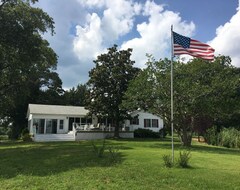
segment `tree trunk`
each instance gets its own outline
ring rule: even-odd
[[[188,132],[187,130],[183,130],[183,131],[180,137],[181,137],[181,139],[183,146],[189,147],[190,145],[191,147],[192,136],[192,132]]]
[[[119,138],[119,127],[120,129],[119,124],[119,119],[115,119],[114,122],[115,131],[114,132],[114,136],[115,138]]]
[[[183,146],[189,147],[190,145],[191,147],[192,137],[194,126],[194,117],[191,117],[191,119],[190,126],[184,127],[182,131],[181,138],[181,139]]]

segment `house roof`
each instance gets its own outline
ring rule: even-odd
[[[80,115],[84,116],[88,114],[89,111],[84,108],[85,107],[75,106],[71,106],[55,105],[51,105],[33,104],[29,104],[28,109],[27,116],[28,118],[29,114],[34,114],[59,115]]]

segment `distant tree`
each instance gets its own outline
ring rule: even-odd
[[[78,84],[76,88],[74,87],[66,91],[65,92],[63,96],[64,101],[63,99],[65,105],[80,106],[84,106],[86,105],[86,101],[87,87],[85,84]]]
[[[13,122],[13,137],[17,137],[20,132],[26,125],[26,118],[27,104],[37,102],[40,94],[44,90],[52,89],[58,93],[62,90],[62,83],[57,73],[55,72],[57,64],[57,56],[53,50],[49,47],[49,43],[43,39],[42,35],[49,30],[53,35],[54,31],[54,23],[51,17],[40,9],[32,7],[31,3],[37,2],[34,0],[30,1],[18,0],[2,0],[0,3],[0,76],[0,117],[3,118],[7,117]]]
[[[91,113],[95,114],[100,117],[107,117],[113,120],[112,124],[115,128],[115,137],[119,137],[119,129],[120,123],[127,115],[127,110],[120,108],[123,98],[123,96],[128,87],[129,82],[137,75],[139,69],[133,67],[134,62],[130,58],[132,49],[122,50],[117,50],[117,45],[112,46],[114,47],[109,48],[107,53],[99,55],[95,61],[94,60],[95,66],[89,73],[90,78],[87,84],[89,90],[86,107]]]
[[[240,80],[239,69],[231,66],[229,57],[219,56],[214,62],[210,63],[200,59],[194,59],[186,64],[178,62],[174,62],[174,127],[184,145],[188,147],[191,143],[192,136],[194,129],[199,132],[204,131],[217,121],[230,117],[235,113],[239,113],[239,97]],[[153,57],[149,56],[146,69],[141,72],[136,79],[131,82],[125,96],[126,100],[122,103],[124,107],[130,109],[142,108],[161,116],[164,120],[166,126],[170,127],[170,61],[166,59],[165,60],[155,61]],[[140,85],[144,83],[144,88]]]

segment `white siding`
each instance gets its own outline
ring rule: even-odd
[[[129,123],[131,122],[128,120],[125,121],[125,126],[128,127],[129,125],[130,129],[135,130],[139,128],[148,129],[153,130],[151,131],[159,132],[160,129],[163,128],[163,120],[159,117],[150,113],[141,111],[136,111],[131,114],[132,117],[137,116],[138,116],[139,121],[139,125],[134,125]],[[144,119],[157,119],[158,121],[158,128],[154,127],[144,127]]]

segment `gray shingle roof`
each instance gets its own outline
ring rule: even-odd
[[[51,105],[33,104],[29,104],[28,109],[27,117],[30,114],[37,114],[62,115],[80,115],[84,116],[88,114],[89,111],[84,108],[85,107],[75,106],[69,106],[55,105]]]

